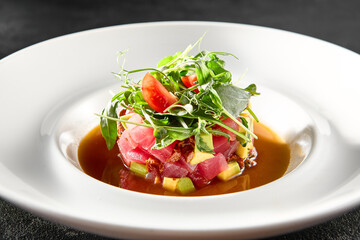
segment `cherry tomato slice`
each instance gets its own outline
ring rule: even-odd
[[[177,101],[177,98],[173,95],[154,77],[149,73],[146,73],[146,74],[143,79],[142,84],[142,92],[144,99],[149,105],[152,108],[156,111],[161,113],[167,108],[173,104]]]
[[[185,86],[189,88],[194,86],[195,85],[196,85],[197,78],[196,74],[192,74],[194,75],[185,76],[181,77],[181,79]],[[192,90],[195,91],[197,93],[199,93],[199,90],[197,89]]]

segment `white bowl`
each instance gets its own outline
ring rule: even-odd
[[[360,204],[360,163],[359,159],[360,129],[356,124],[360,119],[356,103],[360,102],[360,56],[355,53],[329,43],[293,33],[266,28],[238,24],[207,22],[161,22],[118,26],[82,32],[53,39],[30,47],[13,54],[0,61],[0,105],[2,112],[0,126],[0,196],[34,213],[55,221],[83,230],[112,237],[131,238],[219,238],[258,238],[291,231],[324,221]],[[291,170],[282,178],[259,188],[232,194],[203,197],[169,197],[143,194],[113,187],[92,178],[83,173],[77,162],[77,145],[81,139],[98,121],[93,112],[99,112],[109,99],[108,91],[119,88],[111,73],[119,70],[116,60],[116,52],[129,48],[125,65],[129,69],[153,66],[163,57],[182,50],[202,36],[206,32],[201,49],[230,52],[238,56],[240,61],[231,61],[227,67],[239,78],[246,71],[243,85],[254,81],[262,94],[253,101],[253,105],[261,120],[280,134],[291,146],[292,151]]]

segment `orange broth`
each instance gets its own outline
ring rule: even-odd
[[[226,182],[221,181],[216,178],[207,186],[193,193],[185,196],[202,196],[215,195],[238,192],[258,187],[271,182],[283,176],[288,167],[290,159],[290,150],[288,145],[270,129],[261,123],[255,123],[254,127],[254,131],[258,138],[254,143],[258,154],[256,159],[257,165],[253,167],[245,169],[241,175]],[[79,162],[84,172],[94,178],[117,187],[119,187],[119,183],[120,179],[119,172],[122,169],[129,171],[122,162],[117,145],[110,151],[107,149],[105,141],[101,135],[100,126],[97,126],[84,137],[79,146],[78,153]],[[146,180],[132,174],[129,174],[133,183],[131,189],[138,192],[161,195],[180,195],[175,192],[170,192],[164,189],[161,184],[155,184],[151,181]]]

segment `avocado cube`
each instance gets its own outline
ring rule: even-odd
[[[136,174],[137,175],[141,177],[145,178],[148,172],[146,166],[147,165],[142,164],[132,161],[130,164],[130,170]]]
[[[188,177],[184,177],[180,178],[177,184],[177,190],[180,194],[185,195],[194,192],[196,190],[191,179]]]
[[[210,153],[204,152],[199,151],[195,143],[194,155],[190,162],[191,165],[193,165],[197,164],[206,160],[214,157],[214,155]],[[212,134],[201,134],[201,137],[209,148],[212,149],[214,149],[212,137]]]
[[[245,147],[240,144],[237,150],[236,149],[236,153],[240,158],[245,159],[248,157],[249,144],[248,142],[245,146]]]
[[[191,159],[190,164],[193,165],[200,163],[206,160],[214,157],[214,155],[213,154],[204,152],[196,151],[196,148],[194,152],[194,157]]]
[[[178,178],[174,178],[164,177],[163,180],[163,185],[161,186],[167,190],[174,192],[176,191],[177,185],[180,179]]]
[[[241,170],[239,165],[238,162],[234,161],[228,163],[228,168],[222,172],[217,175],[218,178],[224,181],[227,181],[239,174],[241,173]]]

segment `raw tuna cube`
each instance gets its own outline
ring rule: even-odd
[[[131,143],[126,136],[126,134],[124,134],[126,131],[121,136],[118,140],[117,142],[120,152],[123,157],[123,161],[124,160],[126,165],[130,166],[130,159],[127,159],[126,156],[127,152],[128,152],[134,149],[134,148],[131,144]]]
[[[139,148],[137,147],[134,148],[131,144],[130,138],[125,137],[128,135],[124,134],[123,134],[118,141],[118,143],[119,149],[124,161],[127,166],[130,166],[131,161],[136,161],[136,162],[144,164],[147,159],[149,159],[150,155]]]
[[[220,153],[224,153],[230,146],[230,141],[227,140],[229,139],[223,136],[215,135],[213,137],[213,143],[215,154]]]
[[[223,154],[219,153],[214,156],[214,157],[204,161],[198,164],[197,169],[200,174],[207,179],[211,180],[221,172],[227,169],[228,165],[227,166],[227,162]]]
[[[131,137],[130,138],[129,130],[126,129],[123,133],[122,133],[120,138],[126,139],[127,142],[128,140],[129,147],[133,148],[131,149],[138,147],[138,144],[136,142],[135,143]]]
[[[177,162],[173,163],[167,162],[165,163],[164,164],[164,168],[161,174],[162,174],[163,177],[178,178],[185,177],[188,173],[188,171],[179,163]]]
[[[131,129],[126,129],[130,131],[129,134],[131,138],[137,145],[146,150],[150,149],[153,145],[155,140],[153,133],[154,130],[151,128],[140,126],[135,126],[135,127],[130,130]]]
[[[134,161],[143,164],[145,164],[147,159],[148,160],[151,156],[151,155],[139,148],[136,148],[132,150],[127,152],[125,155],[125,157],[123,153],[124,158],[126,158],[129,162],[130,160],[129,165],[131,161]]]
[[[159,160],[163,162],[165,162],[171,156],[175,146],[176,142],[173,143],[166,147],[161,149],[157,149],[149,150],[149,153]],[[153,146],[155,142],[154,140],[154,143],[151,145]]]
[[[237,140],[230,142],[230,146],[229,147],[223,154],[226,159],[230,158],[236,151],[238,148],[240,144]]]
[[[193,165],[185,161],[187,160],[182,156],[178,162],[180,164],[190,173],[194,172],[197,166],[198,165]]]
[[[130,118],[128,121],[140,123],[144,122],[143,121],[142,117],[138,114],[134,113]],[[137,125],[126,123],[127,129],[131,130],[132,129],[137,126]]]
[[[188,176],[193,182],[196,187],[197,188],[201,188],[207,186],[210,182],[210,180],[209,180],[204,177],[197,171],[194,171],[188,174]]]

